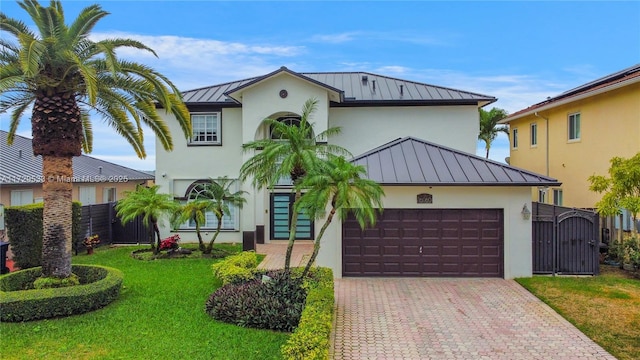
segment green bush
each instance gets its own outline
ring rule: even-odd
[[[242,252],[232,256],[212,265],[212,268],[214,276],[221,280],[223,285],[232,284],[239,284],[247,281],[253,278],[255,269],[258,264],[256,252],[249,251],[247,252]]]
[[[122,284],[123,276],[122,272],[116,269],[93,265],[72,265],[72,272],[78,276],[81,285],[68,287],[43,289],[33,289],[33,282],[41,276],[41,268],[37,267],[0,276],[0,321],[11,322],[27,321],[41,319],[85,313],[106,306],[118,297]]]
[[[80,281],[78,276],[72,273],[69,277],[65,278],[45,277],[41,277],[35,280],[33,284],[35,289],[56,288],[80,285]]]
[[[43,208],[43,203],[37,203],[23,206],[7,207],[5,210],[5,223],[9,237],[14,262],[16,266],[22,269],[37,267],[42,265],[42,260],[43,222],[42,224]],[[81,214],[81,204],[78,202],[73,202],[72,243],[75,249],[76,244],[81,241],[80,236]]]
[[[331,269],[327,268],[313,268],[305,282],[305,286],[308,290],[304,309],[298,326],[287,342],[282,346],[281,351],[283,358],[287,360],[292,359],[329,359],[330,338],[332,329],[334,314],[334,290],[333,275]]]
[[[298,325],[306,297],[306,292],[303,286],[303,281],[298,277],[292,277],[290,273],[279,270],[265,273],[272,279],[263,282],[260,275],[251,281],[240,284],[228,284],[215,291],[209,298],[206,303],[205,309],[208,314],[217,320],[245,327],[291,332]]]

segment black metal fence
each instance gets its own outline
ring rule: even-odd
[[[100,241],[100,245],[121,244],[128,244],[147,243],[147,231],[143,224],[141,216],[123,226],[116,214],[115,208],[116,202],[82,206],[80,233],[82,238],[95,234],[99,235]],[[83,244],[79,244],[79,248],[83,248]]]
[[[599,275],[599,216],[595,212],[533,202],[532,218],[533,274],[562,274],[585,275]]]

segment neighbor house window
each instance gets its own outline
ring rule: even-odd
[[[12,190],[11,193],[11,201],[10,206],[17,206],[26,205],[34,203],[33,190]]]
[[[538,191],[538,202],[542,203],[546,203],[547,201],[547,189],[545,188],[539,188]]]
[[[79,202],[83,205],[91,205],[96,204],[96,187],[94,186],[80,186],[79,189],[79,198],[78,196]]]
[[[222,218],[222,223],[221,230],[239,230],[239,209],[232,204],[228,204],[229,210],[229,214],[224,214]],[[190,190],[187,195],[187,201],[200,200],[208,198],[205,191],[206,183],[196,183],[192,185]],[[201,225],[201,229],[216,229],[218,224],[218,220],[212,211],[207,211],[205,214],[205,222]],[[181,225],[180,229],[185,230],[196,230],[196,225],[195,220],[191,219]],[[236,190],[231,189],[234,193]]]
[[[530,129],[530,142],[531,146],[537,146],[537,125],[536,123],[532,123]]]
[[[554,189],[553,192],[553,201],[554,205],[558,206],[562,206],[563,204],[563,190],[561,189]]]
[[[209,113],[205,114],[191,114],[192,130],[192,135],[190,141],[191,144],[200,144],[217,145],[221,144],[221,134],[220,130],[221,124],[220,117],[220,113]]]
[[[513,149],[518,148],[518,129],[516,128],[512,130],[512,147],[515,148]]]
[[[117,200],[117,192],[115,187],[112,187],[108,188],[104,188],[103,191],[103,203],[114,202]]]
[[[570,114],[568,117],[568,139],[571,140],[579,140],[581,137],[581,128],[580,113],[573,113],[575,114]]]

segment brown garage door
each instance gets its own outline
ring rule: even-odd
[[[361,230],[356,220],[350,216],[343,224],[343,276],[382,276],[503,277],[503,209],[386,209],[379,217],[375,227]]]

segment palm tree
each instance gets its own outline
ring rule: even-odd
[[[206,249],[201,233],[201,227],[206,223],[206,214],[208,211],[212,211],[214,204],[212,201],[205,199],[200,199],[196,200],[190,201],[180,207],[180,208],[174,215],[173,223],[177,228],[181,224],[192,219],[194,221],[196,228],[196,232],[199,243],[199,250],[204,253]]]
[[[180,206],[171,195],[158,192],[160,186],[156,185],[150,187],[138,185],[135,191],[128,191],[124,192],[125,197],[118,202],[115,208],[120,219],[123,225],[142,215],[144,225],[149,231],[149,242],[156,255],[159,251],[161,238],[158,223],[159,219],[165,215],[169,216],[177,212]]]
[[[331,204],[331,209],[314,243],[314,250],[306,266],[302,276],[306,276],[317,256],[320,248],[320,243],[325,231],[337,213],[340,219],[344,220],[351,211],[363,229],[369,224],[374,225],[376,221],[376,209],[383,209],[381,197],[385,195],[382,188],[377,182],[361,177],[367,172],[363,166],[357,166],[349,162],[342,157],[332,156],[307,176],[300,184],[306,191],[297,205],[297,209],[306,211],[311,218],[319,219],[325,216],[327,203]]]
[[[44,277],[67,278],[71,273],[71,243],[72,157],[91,152],[93,139],[90,117],[90,110],[130,143],[139,157],[145,158],[141,123],[148,125],[166,150],[171,150],[173,146],[168,127],[158,114],[156,104],[175,115],[186,137],[190,134],[189,113],[176,88],[167,78],[145,65],[116,58],[116,50],[120,48],[132,48],[157,54],[139,41],[119,38],[93,41],[88,37],[97,22],[109,14],[98,5],[87,6],[70,25],[66,24],[61,2],[52,0],[49,7],[43,7],[35,0],[24,0],[18,4],[29,14],[37,32],[32,31],[25,23],[0,13],[0,103],[0,114],[11,110],[10,127],[7,142],[11,146],[22,115],[33,105],[31,123],[34,155],[42,155],[44,184],[43,239],[42,273]]]
[[[310,120],[317,107],[317,99],[308,99],[303,106],[299,125],[287,124],[274,119],[265,119],[264,123],[272,129],[272,134],[277,134],[277,139],[268,138],[247,143],[242,146],[245,151],[256,150],[261,150],[243,164],[240,171],[240,177],[243,181],[251,177],[253,186],[257,188],[262,187],[272,188],[281,178],[286,177],[290,178],[294,186],[295,195],[294,204],[300,199],[302,192],[298,185],[305,175],[319,163],[321,158],[333,154],[349,154],[347,150],[339,146],[321,142],[329,137],[340,133],[340,128],[332,127],[314,136],[313,125]],[[298,212],[294,211],[291,216],[289,238],[285,261],[285,269],[289,270],[292,251],[295,240],[295,231],[297,223]]]
[[[235,181],[225,176],[218,179],[210,179],[205,185],[202,192],[199,193],[196,200],[207,201],[210,203],[210,208],[217,220],[217,225],[213,237],[207,246],[203,251],[204,254],[211,254],[215,240],[216,240],[222,228],[223,215],[231,215],[230,204],[241,209],[246,201],[244,196],[247,192],[243,191],[237,191],[232,193],[230,188]]]
[[[486,152],[486,158],[489,159],[489,153],[492,143],[498,135],[501,132],[509,135],[509,131],[507,126],[498,126],[498,121],[499,121],[507,117],[507,112],[502,109],[493,107],[489,112],[483,109],[479,109],[480,119],[480,129],[478,139],[484,141]]]

